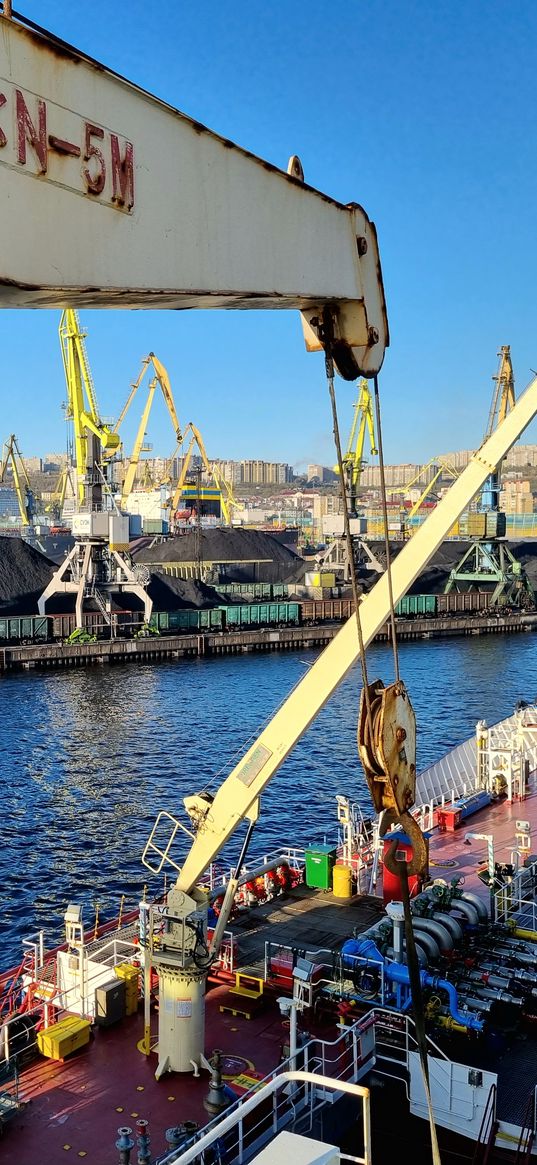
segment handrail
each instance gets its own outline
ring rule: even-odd
[[[529,1096],[517,1147],[514,1165],[525,1165],[530,1159],[536,1132],[537,1118],[537,1086],[536,1085]]]
[[[242,1122],[243,1118],[256,1109],[285,1085],[294,1084],[309,1084],[336,1092],[342,1092],[362,1098],[363,1104],[363,1129],[364,1155],[354,1159],[361,1165],[372,1165],[370,1114],[370,1090],[361,1085],[342,1080],[337,1080],[308,1071],[284,1071],[274,1077],[261,1089],[242,1102],[236,1110],[219,1122],[217,1128],[210,1131],[196,1141],[184,1152],[174,1151],[160,1159],[161,1165],[190,1165],[198,1160],[203,1152]]]
[[[496,1116],[497,1084],[494,1082],[491,1086],[487,1099],[479,1132],[473,1159],[472,1165],[485,1165],[489,1157],[490,1151],[494,1144],[498,1127]]]

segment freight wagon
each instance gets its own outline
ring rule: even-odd
[[[288,585],[283,583],[265,583],[254,582],[250,583],[235,583],[215,584],[215,587],[221,594],[233,596],[252,596],[257,599],[263,600],[280,599],[285,599],[288,597],[289,589]]]
[[[110,637],[111,631],[114,636],[131,635],[143,624],[143,617],[141,612],[130,612],[118,611],[112,613],[112,628],[101,612],[83,612],[83,627],[86,632],[99,638]],[[52,640],[67,640],[77,628],[75,613],[46,616],[49,626],[49,633],[48,638]]]
[[[304,600],[300,603],[301,613],[301,620],[302,624],[330,621],[343,621],[350,617],[354,610],[354,605],[352,599],[329,599],[313,600]]]
[[[423,595],[405,595],[396,605],[395,611],[396,616],[406,618],[430,616],[436,615],[437,611],[437,596],[427,594]]]
[[[154,613],[151,618],[151,624],[160,634],[168,634],[206,631],[233,630],[258,626],[292,626],[300,624],[300,607],[298,603],[278,602],[267,603],[224,605],[217,608],[200,610],[196,609],[183,609],[178,611]]]
[[[223,628],[224,621],[222,608],[200,610],[196,609],[185,609],[169,612],[154,612],[151,618],[151,623],[161,634],[205,630],[219,630]]]
[[[446,613],[453,614],[486,610],[490,607],[492,592],[488,591],[470,591],[462,593],[452,591],[447,594],[441,594],[437,596],[437,611],[439,615]]]
[[[49,618],[45,616],[34,616],[26,617],[13,616],[0,618],[0,642],[4,643],[11,642],[17,643],[32,642],[47,642],[50,637]]]
[[[220,609],[224,611],[225,628],[230,630],[258,626],[297,626],[300,622],[300,603],[273,602],[269,603],[231,605]]]

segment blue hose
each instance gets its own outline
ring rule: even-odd
[[[447,993],[449,1000],[449,1012],[454,1021],[468,1029],[480,1032],[483,1030],[483,1021],[473,1014],[469,1012],[463,1014],[459,1011],[457,990],[454,985],[449,981],[430,974],[422,970],[420,976],[422,986],[431,987],[438,990],[443,990]],[[385,963],[385,974],[390,981],[410,987],[409,973],[406,965],[393,962]]]

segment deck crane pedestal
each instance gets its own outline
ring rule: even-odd
[[[67,309],[62,313],[59,332],[67,389],[67,417],[73,421],[76,465],[76,500],[73,521],[74,545],[39,599],[38,608],[40,614],[45,614],[47,601],[60,592],[75,594],[76,627],[83,627],[84,600],[94,599],[107,622],[111,623],[111,595],[125,591],[137,595],[143,603],[145,620],[150,618],[152,606],[145,584],[149,579],[132,565],[128,556],[129,538],[129,518],[115,506],[107,478],[107,469],[111,458],[119,447],[120,439],[100,418],[96,397],[85,346],[85,334],[81,329],[76,309]]]
[[[491,591],[491,604],[509,604],[521,606],[533,600],[533,590],[522,565],[518,562],[507,544],[505,514],[500,511],[499,498],[501,483],[501,462],[499,462],[488,477],[481,493],[476,517],[482,528],[460,560],[450,573],[445,589],[445,593],[455,590],[464,591],[485,589]],[[504,344],[499,351],[499,369],[494,379],[494,387],[485,437],[485,441],[515,405],[514,378],[510,354],[510,346]]]

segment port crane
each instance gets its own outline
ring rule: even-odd
[[[6,14],[1,20],[0,57],[8,114],[12,104],[21,113],[18,136],[3,133],[2,182],[12,213],[1,220],[0,302],[9,307],[148,307],[291,308],[300,310],[307,350],[321,351],[348,381],[378,373],[389,338],[376,231],[361,206],[344,206],[307,186],[299,159],[292,157],[286,174],[227,142],[35,27],[29,29]],[[167,896],[158,950],[151,953],[160,983],[158,1072],[198,1070],[204,1051],[204,988],[210,966],[217,954],[235,891],[232,880],[209,948],[207,941],[207,896],[198,883],[212,860],[246,820],[249,836],[260,811],[260,796],[310,723],[360,655],[357,621],[354,617],[345,624],[214,794],[203,792],[184,798],[189,825],[181,827],[192,843]],[[367,646],[473,497],[537,412],[537,378],[483,446],[394,563],[391,577],[384,575],[360,606],[363,643]],[[405,805],[398,801],[389,770],[371,791],[376,806],[403,815],[412,805],[412,773],[404,789]],[[161,862],[171,851],[152,840],[146,854],[159,850]]]
[[[501,459],[487,478],[479,497],[476,519],[481,527],[479,533],[471,539],[470,545],[451,572],[445,587],[445,593],[455,590],[492,589],[491,604],[513,604],[519,606],[533,599],[533,590],[525,572],[506,542],[506,518],[499,505],[501,482]],[[485,436],[485,441],[491,436],[496,426],[502,422],[515,405],[514,377],[509,345],[502,345],[498,354],[499,360],[498,372],[493,378],[494,386]]]
[[[11,434],[4,444],[2,458],[0,462],[0,483],[5,483],[9,472],[11,469],[12,480],[18,503],[21,525],[27,528],[33,524],[35,509],[35,498],[26,467],[15,435]]]
[[[107,623],[112,624],[112,594],[125,592],[134,593],[143,602],[145,620],[150,618],[152,606],[146,587],[148,578],[137,571],[128,558],[129,534],[129,516],[121,513],[115,504],[107,473],[111,458],[119,449],[120,437],[100,417],[95,390],[85,344],[86,333],[82,330],[77,310],[68,307],[62,314],[59,327],[59,336],[67,390],[66,417],[73,422],[76,472],[76,508],[73,518],[75,544],[55,573],[40,598],[38,608],[40,614],[46,614],[46,602],[56,594],[74,594],[77,627],[82,629],[84,601],[94,599]]]
[[[189,439],[180,474],[172,496],[169,503],[172,520],[181,502],[189,476],[194,451],[197,447],[207,479],[213,481],[219,494],[221,514],[226,524],[231,525],[232,511],[237,505],[231,485],[218,470],[215,464],[209,461],[201,432],[193,422],[189,422],[185,429],[182,441]]]
[[[373,403],[367,379],[363,378],[360,382],[358,396],[353,407],[353,419],[346,449],[343,460],[345,487],[348,500],[350,517],[356,517],[357,498],[362,470],[364,466],[364,452],[366,432],[369,440],[370,454],[376,457],[377,451],[375,440],[373,409]],[[339,466],[335,465],[333,470],[339,475]]]
[[[144,440],[157,387],[160,387],[165,404],[171,419],[176,441],[180,443],[182,439],[181,429],[170,380],[165,367],[152,351],[142,361],[141,369],[136,380],[132,383],[129,395],[114,426],[113,432],[117,435],[150,366],[154,373],[149,385],[146,401],[141,416],[127,470],[123,481],[121,493],[121,507],[125,508],[136,479],[141,454],[144,450]]]

